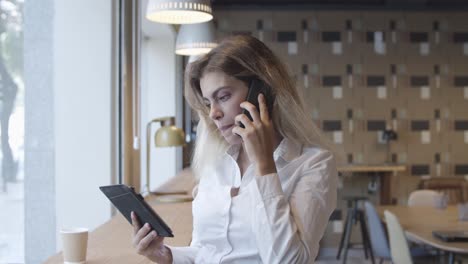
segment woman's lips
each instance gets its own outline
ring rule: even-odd
[[[234,125],[232,124],[230,125],[228,125],[220,127],[219,130],[223,133],[229,129]]]

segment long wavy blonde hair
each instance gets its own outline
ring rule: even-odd
[[[202,171],[214,163],[218,157],[222,156],[228,145],[217,129],[216,125],[209,117],[209,109],[204,103],[200,85],[200,80],[204,74],[211,72],[221,72],[245,82],[248,87],[248,80],[256,78],[266,83],[271,89],[275,97],[271,118],[276,131],[283,137],[307,147],[315,146],[330,150],[332,146],[321,134],[321,133],[305,110],[303,101],[296,88],[295,84],[286,67],[270,49],[261,41],[253,37],[245,35],[236,35],[224,39],[218,46],[202,57],[188,65],[185,75],[185,97],[192,109],[196,111],[200,119],[197,128],[197,137],[192,159],[192,167],[197,178],[201,176]]]

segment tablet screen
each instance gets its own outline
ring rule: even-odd
[[[118,210],[129,222],[131,225],[131,211],[135,212],[142,226],[147,223],[157,232],[159,236],[168,237],[173,237],[172,231],[153,209],[146,202],[141,195],[135,192],[133,188],[128,186],[119,184],[119,185],[100,186],[100,189]]]

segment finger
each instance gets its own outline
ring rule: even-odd
[[[243,137],[243,134],[244,132],[246,130],[238,126],[236,126],[232,129],[232,133],[241,137]]]
[[[156,236],[154,240],[153,239],[154,243],[159,244],[163,243],[164,238],[163,236],[159,236],[157,232],[155,231]]]
[[[141,226],[137,218],[135,213],[132,210],[131,215],[131,217],[133,229],[134,232],[133,233],[135,236],[136,234],[141,227]]]
[[[148,245],[140,254],[145,256],[149,256],[152,254],[154,254],[154,248],[160,248],[163,243],[164,237],[158,236],[157,232],[154,234],[156,235],[155,237]]]
[[[263,94],[259,94],[258,101],[259,99],[260,117],[262,121],[266,121],[270,120],[269,114],[268,111],[268,106],[267,106],[265,97]]]
[[[260,116],[258,110],[255,105],[247,101],[246,101],[242,103],[241,102],[240,106],[245,109],[249,112],[253,120],[251,121],[255,122],[259,122],[261,121]]]
[[[252,121],[244,114],[240,114],[235,117],[235,123],[239,125],[241,123],[243,124],[245,128],[253,126],[252,125]]]
[[[135,234],[134,239],[134,245],[137,246],[140,242],[148,233],[151,229],[148,223],[147,223]]]
[[[155,231],[153,230],[144,237],[141,239],[136,248],[138,253],[141,254],[147,249],[150,244],[157,236]]]

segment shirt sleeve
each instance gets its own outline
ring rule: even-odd
[[[171,250],[173,259],[173,264],[189,264],[194,263],[198,252],[198,248],[194,246],[180,247],[175,247],[165,245]]]
[[[319,242],[325,231],[330,216],[336,206],[336,196],[337,174],[335,162],[333,156],[330,152],[323,152],[307,161],[295,172],[300,174],[297,182],[288,201],[284,194],[279,177],[277,173],[260,176],[256,176],[253,186],[250,191],[254,192],[254,199],[253,230],[261,259],[263,263],[313,263],[318,253]]]

